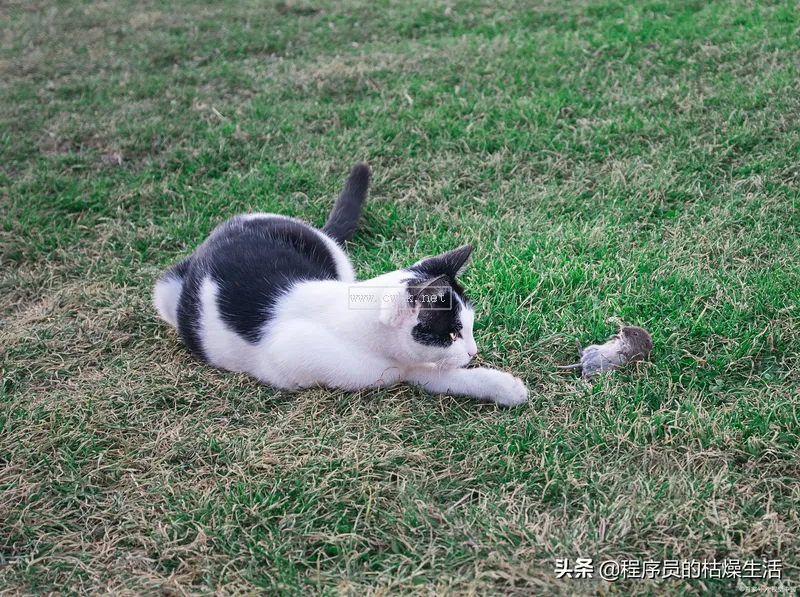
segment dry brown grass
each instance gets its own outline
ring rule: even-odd
[[[734,582],[578,581],[554,577],[554,558],[783,559],[784,580],[800,576],[798,503],[800,272],[798,200],[798,56],[796,12],[788,3],[621,5],[598,2],[431,5],[340,2],[263,4],[254,0],[233,5],[4,2],[0,12],[0,593],[429,595],[740,594]],[[479,246],[466,286],[477,303],[481,360],[523,375],[533,392],[529,406],[506,412],[458,398],[432,397],[407,388],[343,395],[329,391],[284,394],[194,362],[152,311],[149,289],[163,267],[194,247],[220,220],[243,210],[277,211],[322,223],[348,164],[367,158],[374,172],[371,200],[350,253],[362,278],[469,241]],[[652,360],[591,387],[554,369],[574,357],[573,341],[600,340],[622,323],[642,323],[657,339]]]

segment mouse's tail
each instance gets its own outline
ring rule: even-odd
[[[363,162],[354,166],[346,182],[322,231],[341,245],[351,238],[357,227],[363,203],[367,195],[370,175],[369,167]]]
[[[557,366],[557,368],[563,370],[580,368],[582,366],[581,363],[576,363],[574,364],[561,366]]]

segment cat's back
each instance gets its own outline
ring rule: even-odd
[[[355,278],[349,260],[339,246],[322,232],[299,220],[278,214],[255,213],[235,216],[214,229],[206,240],[196,251],[194,257],[220,277],[233,279],[238,272],[251,276],[257,271],[262,274],[273,272],[299,279],[336,279],[350,281]]]
[[[341,248],[322,232],[296,219],[273,214],[247,214],[234,217],[218,226],[188,260],[177,315],[178,330],[189,348],[202,357],[208,356],[206,347],[213,343],[210,332],[213,327],[207,320],[217,315],[221,325],[216,326],[222,331],[231,330],[245,342],[256,343],[261,339],[265,324],[271,319],[276,302],[295,285],[303,281],[326,280],[354,281],[355,277],[349,260]]]

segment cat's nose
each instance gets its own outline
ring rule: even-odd
[[[478,352],[476,348],[474,351],[468,351],[468,354],[470,358],[473,358],[477,353]]]

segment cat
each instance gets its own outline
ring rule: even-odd
[[[529,392],[523,382],[511,374],[488,368],[465,368],[478,351],[473,335],[474,309],[457,279],[473,252],[470,244],[360,283],[343,248],[355,232],[368,189],[370,172],[365,163],[355,165],[324,227],[319,230],[299,220],[281,215],[265,213],[240,214],[217,226],[195,252],[168,270],[154,285],[153,303],[160,317],[176,329],[189,351],[210,365],[235,372],[244,372],[276,388],[291,390],[320,386],[352,391],[404,382],[437,393],[469,396],[508,407],[525,403]]]

